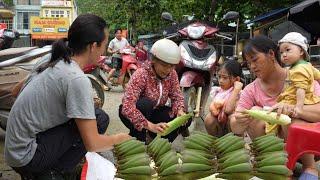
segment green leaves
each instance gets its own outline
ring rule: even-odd
[[[176,21],[180,22],[184,15],[191,15],[194,13],[196,19],[207,19],[211,15],[210,13],[212,0],[155,0],[94,0],[96,1],[88,0],[76,0],[81,13],[94,13],[104,18],[110,26],[111,32],[117,27],[127,28],[127,23],[132,30],[134,35],[152,33],[156,33],[158,32],[169,24],[161,19],[161,13],[165,11],[170,12]],[[229,11],[238,11],[240,14],[240,24],[243,24],[244,19],[250,19],[274,9],[288,7],[300,1],[298,0],[241,0],[236,1],[232,0],[219,1],[217,0],[217,6],[215,12],[215,21],[221,19],[224,14]],[[6,2],[11,0],[5,0]]]

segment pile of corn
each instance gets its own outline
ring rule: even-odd
[[[253,174],[258,177],[262,179],[282,180],[289,179],[287,178],[293,174],[286,166],[287,160],[287,154],[284,150],[284,145],[283,140],[271,134],[269,134],[255,139],[251,145],[252,153],[255,157]]]
[[[187,114],[168,123],[169,126],[164,133],[160,134],[147,146],[142,142],[132,139],[115,146],[114,153],[117,160],[117,170],[116,177],[132,180],[138,179],[141,180],[150,179],[171,180],[192,180],[206,177],[219,172],[217,177],[232,180],[247,180],[255,176],[264,179],[269,179],[278,180],[287,179],[292,173],[285,165],[287,161],[287,155],[284,151],[284,141],[273,135],[267,135],[254,139],[250,146],[245,147],[245,142],[242,137],[236,136],[232,133],[227,134],[220,138],[217,138],[201,132],[194,132],[183,141],[184,149],[178,153],[172,149],[171,143],[159,136],[165,136],[177,128],[186,123],[193,114]],[[260,115],[260,113],[255,111],[247,111],[253,117]],[[288,122],[285,118],[283,124]]]

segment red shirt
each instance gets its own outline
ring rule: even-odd
[[[147,120],[140,111],[136,108],[136,104],[137,100],[143,97],[146,97],[151,100],[158,103],[153,107],[156,108],[165,105],[169,97],[171,99],[171,103],[172,111],[170,112],[170,116],[173,117],[177,114],[178,110],[179,110],[184,108],[184,99],[182,93],[180,89],[178,77],[176,71],[172,70],[166,78],[161,80],[157,79],[156,75],[153,71],[150,63],[146,63],[143,67],[138,69],[132,76],[129,82],[124,95],[122,102],[123,107],[122,110],[122,114],[131,121],[136,129],[140,131],[147,126]]]
[[[147,51],[146,51],[143,49],[141,49],[137,48],[136,50],[136,54],[137,60],[143,62],[147,60]]]

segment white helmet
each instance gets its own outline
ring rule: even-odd
[[[180,50],[176,43],[171,40],[167,39],[160,39],[154,43],[150,51],[152,54],[152,55],[166,63],[171,64],[178,64],[180,60]]]

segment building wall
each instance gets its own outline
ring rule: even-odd
[[[72,23],[75,18],[74,14],[75,4],[73,0],[60,0],[56,1],[48,0],[44,0],[43,4],[42,2],[41,15],[43,17],[65,17],[69,19],[70,24]]]
[[[39,16],[40,14],[40,7],[41,9],[40,3],[41,5],[40,0],[14,0],[15,9],[14,24],[14,29],[15,29],[21,34],[30,34],[29,29],[30,17],[33,16]]]

